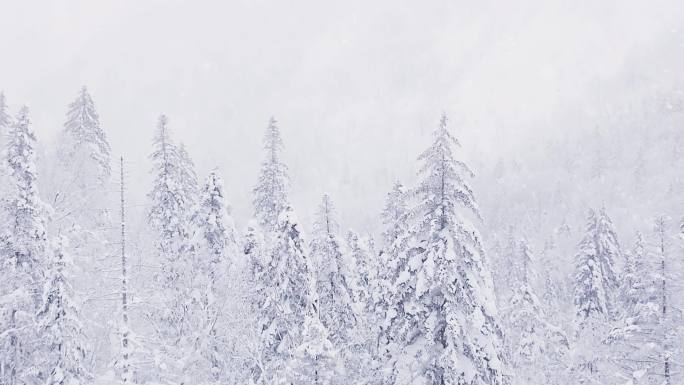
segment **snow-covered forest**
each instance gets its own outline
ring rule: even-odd
[[[420,35],[412,24],[398,36],[421,36],[382,51],[405,59],[423,42],[438,42],[410,64],[367,59],[411,74],[424,63],[438,67],[437,73],[463,69],[463,77],[489,86],[489,75],[501,77],[501,105],[484,90],[468,102],[456,102],[446,88],[469,90],[468,82],[449,79],[429,89],[442,98],[408,98],[414,80],[388,77],[382,97],[397,101],[377,102],[373,69],[363,69],[355,54],[338,61],[350,64],[348,92],[369,92],[352,103],[338,84],[312,95],[300,90],[281,104],[264,96],[269,112],[247,106],[248,119],[237,107],[255,103],[249,87],[229,91],[246,95],[226,104],[192,103],[193,112],[180,103],[216,81],[213,61],[202,61],[200,74],[165,78],[162,83],[187,83],[162,113],[127,103],[158,107],[148,97],[176,88],[136,86],[123,80],[126,71],[114,68],[55,92],[51,87],[63,83],[45,72],[40,83],[23,83],[32,73],[10,61],[24,51],[2,50],[0,66],[0,385],[192,385],[592,385],[681,385],[684,379],[684,38],[673,25],[684,21],[684,12],[666,0],[653,14],[633,5],[607,7],[618,16],[608,19],[599,7],[577,12],[592,26],[611,26],[631,44],[619,44],[615,34],[569,38],[558,32],[557,40],[621,46],[604,58],[596,49],[594,63],[568,76],[557,57],[542,76],[521,70],[531,90],[512,87],[512,78],[453,64],[454,58],[434,53],[449,45],[442,32]],[[569,17],[560,6],[549,20],[534,13],[474,12],[477,21],[514,17],[530,21],[532,36],[512,27],[509,36],[536,37]],[[460,3],[452,8],[392,13],[392,20],[444,21],[469,7]],[[256,62],[260,77],[271,57],[233,58],[246,77]],[[83,3],[47,14],[69,20],[92,11]],[[334,77],[328,65],[301,64],[316,82]],[[509,52],[499,60],[478,60],[476,68],[519,64]],[[178,43],[191,52],[210,52],[199,35]],[[336,58],[334,31],[313,52]],[[73,74],[84,54],[74,51],[69,65],[59,66],[53,74]],[[348,25],[363,25],[361,37],[383,35],[357,17]],[[541,100],[535,80],[557,86]],[[145,25],[173,29],[143,11]],[[631,18],[643,19],[644,31],[630,35]],[[314,128],[298,131],[295,125],[306,120],[309,111]],[[126,114],[147,119],[127,128]],[[54,22],[53,31],[68,30],[67,23]],[[551,57],[561,51],[542,46]],[[118,78],[126,92],[108,81]],[[310,4],[312,15],[326,13]],[[363,114],[362,102],[375,108]],[[288,32],[302,31],[287,23]]]

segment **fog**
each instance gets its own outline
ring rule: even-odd
[[[13,111],[28,103],[40,142],[48,143],[62,126],[66,107],[83,84],[89,86],[115,154],[125,156],[133,204],[145,205],[149,182],[150,141],[158,114],[166,113],[176,137],[186,144],[202,176],[214,168],[221,170],[239,227],[251,216],[250,194],[262,156],[261,139],[270,115],[279,121],[285,145],[284,158],[290,169],[293,203],[303,221],[308,223],[323,191],[329,192],[337,204],[343,225],[365,230],[379,213],[386,192],[395,179],[411,181],[415,173],[415,158],[426,145],[442,111],[446,112],[476,173],[493,167],[499,158],[523,157],[563,132],[592,129],[611,118],[611,105],[635,101],[659,88],[666,89],[682,79],[684,3],[677,1],[434,1],[426,2],[224,1],[2,1],[0,8],[0,85]]]

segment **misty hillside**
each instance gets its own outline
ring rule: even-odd
[[[675,385],[684,383],[684,178],[684,7],[676,1],[567,3],[562,1],[397,3],[388,1],[331,3],[104,1],[70,1],[46,4],[30,1],[7,5],[0,30],[0,239],[0,385],[218,384],[491,385]]]

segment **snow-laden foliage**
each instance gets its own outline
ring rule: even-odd
[[[11,118],[7,110],[6,98],[3,92],[0,92],[0,128],[2,131],[2,143],[4,143],[5,137],[7,134],[7,130],[11,123]]]
[[[138,180],[128,183],[129,168],[139,167],[136,162],[111,168],[109,144],[88,91],[84,87],[70,106],[54,147],[37,145],[25,107],[14,119],[7,116],[4,96],[0,95],[0,130],[4,130],[0,203],[0,385],[65,384],[184,384],[517,385],[549,384],[668,385],[679,384],[684,331],[681,307],[684,237],[675,199],[681,181],[672,175],[680,168],[682,136],[673,129],[660,129],[635,149],[623,173],[613,162],[622,152],[610,147],[612,130],[592,129],[585,144],[588,156],[570,156],[566,146],[548,145],[556,157],[541,177],[516,159],[494,161],[478,156],[468,162],[480,170],[492,167],[493,176],[474,179],[443,116],[428,149],[421,154],[418,179],[406,186],[396,182],[391,188],[377,223],[341,233],[347,213],[337,213],[326,194],[312,220],[312,233],[306,238],[289,202],[287,169],[282,161],[282,140],[275,121],[271,119],[264,140],[264,157],[252,201],[255,210],[242,236],[238,236],[221,176],[212,170],[200,186],[194,162],[185,147],[170,136],[167,119],[161,116],[153,140],[151,189],[146,202],[135,201]],[[631,203],[625,215],[623,191],[613,192],[611,184],[619,182],[618,174],[640,184],[627,190],[648,202],[663,199],[654,227],[646,209]],[[588,205],[600,205],[603,195],[615,222],[603,210],[593,211],[584,227],[581,216]],[[631,250],[621,253],[617,234],[632,234],[639,230]],[[118,174],[120,201],[111,200],[113,170]],[[582,187],[585,179],[598,187],[570,194],[572,186]],[[654,150],[651,142],[672,150],[664,154]],[[668,175],[668,184],[654,179],[654,174]],[[480,181],[476,202],[472,180]],[[661,121],[678,128],[677,120]],[[229,183],[229,192],[243,188]],[[667,172],[653,165],[668,164]],[[379,251],[372,240],[379,234]]]
[[[276,382],[287,370],[287,363],[296,347],[302,343],[301,326],[311,311],[311,293],[313,285],[313,274],[311,264],[305,253],[304,244],[299,224],[293,212],[288,208],[280,215],[273,246],[264,258],[263,269],[253,278],[254,286],[253,303],[257,313],[258,328],[261,334],[259,344],[260,348],[256,358],[258,368],[255,372],[255,381],[262,384]]]
[[[196,181],[193,177],[192,164],[186,152],[179,149],[172,140],[167,125],[169,120],[163,114],[159,119],[153,142],[154,150],[151,155],[153,166],[154,182],[149,197],[152,202],[148,218],[150,224],[157,233],[156,247],[162,259],[163,270],[162,283],[167,287],[174,287],[177,281],[189,272],[182,266],[188,262],[187,256],[189,247],[191,210],[197,197],[188,194],[197,191]]]
[[[616,309],[614,304],[618,283],[614,265],[616,260],[621,257],[618,241],[612,222],[603,208],[598,212],[591,210],[588,217],[585,235],[579,246],[579,251],[576,257],[575,296],[575,304],[577,308],[577,314],[580,319],[585,319],[596,316],[606,319],[612,318]]]
[[[562,329],[550,322],[547,316],[542,302],[537,295],[535,287],[537,275],[533,267],[535,262],[527,241],[523,240],[518,243],[518,251],[515,255],[518,273],[513,278],[515,288],[507,304],[502,310],[507,316],[505,321],[508,332],[507,343],[510,354],[510,362],[513,370],[516,374],[515,383],[520,385],[529,384],[555,384],[567,369],[566,361],[569,347],[569,341]]]
[[[297,384],[330,385],[337,383],[339,376],[343,374],[342,370],[337,359],[337,353],[328,337],[327,329],[315,315],[306,317],[302,326],[302,343],[294,349],[289,365],[289,370],[286,377],[277,383]]]
[[[473,174],[464,163],[455,158],[454,149],[460,145],[448,130],[446,116],[442,116],[439,126],[435,131],[433,144],[419,157],[423,164],[419,174],[423,177],[410,193],[415,202],[409,209],[410,226],[408,248],[394,280],[395,290],[393,301],[387,316],[390,320],[389,339],[395,382],[409,384],[503,384],[508,382],[508,374],[502,351],[502,333],[497,323],[496,303],[491,276],[479,232],[468,220],[468,216],[478,218],[479,214],[473,192],[467,181]]]
[[[11,186],[8,196],[3,197],[3,210],[7,221],[3,230],[0,246],[1,265],[0,320],[0,376],[3,382],[8,384],[31,383],[42,381],[44,374],[41,370],[39,354],[41,341],[35,321],[35,316],[41,303],[48,252],[46,225],[47,208],[38,196],[35,157],[35,145],[36,137],[31,129],[27,107],[22,107],[11,127],[7,143],[6,158]]]
[[[335,209],[329,196],[324,194],[315,221],[310,246],[310,256],[315,268],[317,300],[317,306],[321,321],[328,330],[331,341],[338,347],[349,340],[349,333],[356,324],[356,316],[353,304],[352,282],[350,268],[344,259],[345,255],[342,243],[338,235],[338,226],[335,216]]]
[[[52,385],[78,385],[91,383],[91,376],[86,364],[87,341],[83,332],[83,325],[81,317],[81,303],[72,286],[72,262],[70,256],[66,254],[66,241],[65,237],[59,237],[54,243],[47,268],[45,287],[41,307],[37,314],[37,320],[39,333],[44,344],[41,354],[43,360],[40,364],[45,371],[45,384]]]
[[[84,85],[77,97],[68,107],[67,117],[62,134],[59,154],[66,167],[78,167],[78,171],[70,181],[79,189],[86,193],[89,184],[102,184],[108,182],[111,174],[110,146],[105,133],[100,126],[99,117],[91,96]]]
[[[257,184],[253,191],[254,196],[253,201],[256,219],[262,227],[267,233],[277,230],[279,217],[289,206],[288,193],[287,191],[289,182],[286,165],[281,161],[281,152],[283,147],[283,143],[276,120],[272,117],[269,122],[263,141],[264,153],[265,157],[261,165]]]

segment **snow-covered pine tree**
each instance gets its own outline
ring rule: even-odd
[[[84,190],[94,185],[101,185],[108,182],[111,174],[110,146],[105,133],[100,126],[99,117],[92,99],[86,87],[83,85],[77,97],[68,107],[67,118],[61,138],[65,141],[60,147],[60,155],[66,163],[72,167],[78,167],[78,174],[73,175],[76,180],[72,180],[80,190]]]
[[[9,131],[11,124],[11,118],[7,110],[6,98],[3,92],[0,91],[0,149],[4,150],[6,146],[6,142]],[[5,173],[4,167],[0,167],[0,176]]]
[[[219,335],[220,318],[228,295],[228,267],[235,262],[238,252],[234,225],[226,199],[221,179],[216,172],[210,172],[201,191],[198,209],[194,217],[196,231],[194,257],[192,287],[194,295],[191,316],[193,325],[191,331],[196,337],[199,359],[197,365],[200,370],[194,378],[199,379],[210,374],[206,381],[220,381],[225,374],[224,363],[227,352],[223,351],[223,344]]]
[[[356,323],[356,316],[353,305],[352,292],[349,272],[349,268],[344,260],[344,254],[338,234],[339,227],[335,217],[335,211],[332,201],[328,195],[324,194],[314,222],[310,251],[311,260],[315,266],[317,301],[321,321],[328,331],[332,342],[339,348],[349,342],[349,333]]]
[[[194,209],[195,205],[196,205],[199,193],[199,185],[194,163],[187,150],[184,144],[180,143],[178,147],[178,152],[179,178],[181,190],[184,196],[186,210],[190,213],[190,210]]]
[[[114,196],[110,193],[111,169],[110,146],[105,133],[101,126],[95,104],[85,85],[68,106],[64,125],[58,136],[54,155],[45,158],[47,162],[40,165],[49,171],[43,180],[45,197],[52,204],[54,211],[53,219],[50,224],[50,230],[69,238],[67,252],[74,260],[74,266],[83,271],[72,283],[77,292],[91,293],[92,298],[103,298],[117,289],[113,281],[104,277],[103,271],[115,268],[115,259],[111,257],[113,234],[109,232],[113,219],[110,215]],[[114,309],[114,303],[110,301],[86,300],[83,305],[84,326],[88,335],[92,336],[95,346],[108,346],[108,318]],[[98,348],[91,352],[95,357],[89,360],[97,368],[104,368],[112,359],[110,350]]]
[[[154,322],[159,344],[157,353],[158,363],[157,374],[160,380],[169,381],[181,381],[184,376],[192,375],[187,367],[194,364],[195,356],[186,353],[194,350],[192,346],[195,342],[192,327],[187,311],[193,299],[192,286],[195,270],[191,238],[193,233],[191,217],[192,204],[197,201],[197,197],[190,196],[191,192],[197,190],[190,175],[194,175],[191,162],[173,142],[167,127],[168,120],[163,114],[159,119],[153,143],[154,149],[151,155],[154,177],[153,188],[149,195],[151,207],[148,217],[148,221],[155,232],[155,244],[161,266],[161,273],[158,279],[158,298],[154,300],[163,304],[159,309],[155,309],[149,316]]]
[[[615,302],[618,284],[614,266],[615,260],[621,256],[618,240],[611,220],[603,208],[597,212],[590,209],[584,237],[579,245],[579,250],[575,258],[576,266],[574,296],[574,301],[576,312],[576,338],[573,346],[574,359],[573,366],[579,378],[583,381],[607,381],[608,377],[613,375],[606,343],[616,312]]]
[[[230,214],[230,208],[226,200],[223,183],[219,175],[215,172],[210,172],[201,191],[199,204],[194,220],[198,233],[199,250],[202,254],[199,264],[204,273],[210,278],[213,286],[237,254],[237,238],[233,220]]]
[[[86,350],[87,343],[81,320],[80,302],[71,284],[71,258],[66,254],[67,246],[67,239],[60,235],[54,242],[51,259],[47,269],[45,288],[41,307],[37,315],[39,332],[42,348],[33,354],[41,360],[38,364],[44,372],[46,385],[79,385],[89,383],[92,377],[86,366]]]
[[[478,230],[465,219],[469,216],[480,217],[472,189],[466,179],[474,175],[465,164],[455,158],[454,149],[460,145],[447,129],[447,117],[443,115],[435,132],[433,144],[418,157],[423,164],[419,174],[424,177],[410,194],[417,202],[410,210],[410,218],[415,219],[410,230],[411,237],[407,263],[396,277],[394,305],[387,313],[391,323],[389,340],[393,346],[395,384],[439,384],[500,385],[508,382],[507,371],[503,357],[502,333],[496,321],[497,311],[491,276]]]
[[[0,383],[13,385],[41,381],[33,353],[39,349],[40,341],[36,335],[35,316],[41,301],[45,263],[47,254],[46,217],[47,208],[39,198],[37,188],[37,179],[35,163],[35,136],[30,127],[29,112],[28,107],[22,107],[10,129],[6,152],[11,187],[9,196],[3,199],[3,208],[6,213],[7,222],[0,240],[0,270],[2,291],[0,295]]]
[[[304,243],[298,222],[293,212],[288,208],[280,215],[272,249],[262,272],[254,278],[254,305],[258,312],[257,316],[261,334],[260,351],[257,358],[259,368],[255,370],[255,381],[260,384],[277,383],[287,370],[287,363],[291,358],[295,348],[302,343],[301,328],[311,310],[310,295],[313,276],[309,261],[304,253]]]
[[[154,149],[151,155],[154,177],[153,188],[149,195],[151,202],[151,208],[147,219],[157,233],[157,249],[163,262],[163,282],[165,286],[175,286],[174,281],[178,280],[182,274],[187,272],[182,265],[188,262],[187,255],[189,243],[189,235],[190,203],[186,193],[190,189],[184,185],[182,176],[188,172],[183,170],[188,164],[182,164],[182,157],[178,148],[173,142],[167,127],[168,121],[166,115],[160,115],[153,143]]]
[[[377,258],[370,249],[366,240],[362,238],[354,230],[348,230],[346,238],[346,249],[349,254],[349,262],[353,264],[354,269],[350,273],[352,294],[352,298],[354,302],[360,309],[364,313],[372,312],[376,303],[374,296],[378,289],[378,277],[379,263]]]
[[[384,208],[381,216],[385,228],[382,234],[383,246],[381,253],[381,259],[386,268],[381,270],[380,276],[387,278],[396,272],[399,255],[403,253],[407,247],[408,222],[407,219],[408,212],[407,199],[407,193],[403,185],[397,181],[393,186],[391,191],[387,195]]]
[[[302,329],[302,343],[294,349],[289,365],[291,373],[288,373],[288,383],[295,384],[328,385],[339,383],[337,380],[342,373],[337,363],[337,352],[329,338],[327,330],[316,314],[310,314],[305,319],[304,323],[300,326]]]
[[[289,182],[286,165],[282,162],[280,153],[281,153],[283,146],[279,128],[275,119],[271,117],[263,140],[263,144],[265,153],[265,158],[262,163],[257,184],[253,191],[254,195],[253,203],[255,211],[255,216],[268,238],[269,233],[277,230],[279,216],[289,205],[288,195],[287,191]]]
[[[376,307],[381,297],[377,295],[382,291],[380,286],[378,276],[379,262],[368,240],[360,237],[355,231],[349,230],[346,238],[349,261],[353,266],[350,276],[352,278],[350,286],[352,290],[356,319],[354,328],[350,331],[347,346],[342,352],[344,356],[347,368],[347,381],[359,384],[374,384],[381,383],[382,373],[381,369],[383,361],[379,353],[379,337],[382,333],[381,324],[385,314]]]
[[[659,313],[654,305],[658,303],[655,283],[657,278],[653,275],[655,270],[647,249],[647,245],[641,232],[637,232],[635,238],[635,242],[631,251],[624,253],[624,269],[619,288],[619,294],[621,310],[621,319],[628,325],[633,325],[651,322],[658,318]]]
[[[382,248],[379,254],[379,264],[377,286],[375,297],[376,306],[375,317],[378,321],[379,332],[378,343],[387,346],[386,342],[388,323],[386,316],[387,310],[392,306],[394,286],[394,281],[406,265],[409,234],[408,228],[409,224],[408,218],[407,191],[398,180],[387,194],[384,208],[381,214],[384,229],[382,235]],[[385,355],[386,351],[379,354]]]
[[[2,138],[0,139],[0,143],[4,144],[5,138],[7,135],[7,131],[10,126],[11,122],[10,116],[7,111],[7,107],[6,98],[3,92],[0,92],[0,131]]]
[[[659,355],[655,347],[660,345],[657,335],[657,329],[661,315],[660,298],[658,291],[656,265],[652,259],[654,253],[648,251],[652,248],[644,239],[641,233],[637,232],[635,242],[632,250],[624,253],[625,263],[620,286],[619,296],[621,308],[617,325],[611,331],[609,337],[615,359],[619,364],[622,377],[639,381],[658,378],[655,373],[663,367],[652,363],[659,361]]]
[[[584,237],[579,245],[579,250],[576,256],[575,295],[575,304],[580,321],[597,315],[606,320],[613,318],[616,309],[614,302],[618,283],[614,266],[615,260],[621,256],[618,240],[613,225],[604,208],[598,212],[590,210]]]
[[[513,279],[514,290],[506,310],[507,316],[508,335],[507,342],[510,348],[512,367],[515,373],[515,383],[522,385],[545,384],[554,384],[560,373],[564,372],[564,363],[569,345],[568,340],[561,328],[550,323],[547,318],[542,304],[537,295],[534,285],[536,275],[532,253],[526,240],[522,240],[518,244],[517,262],[518,272]]]

